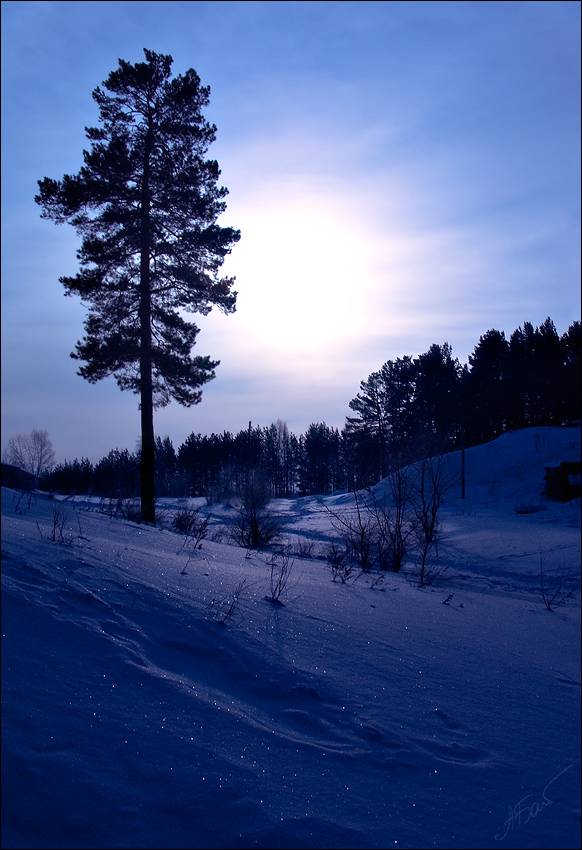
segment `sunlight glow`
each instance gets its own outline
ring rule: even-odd
[[[236,274],[239,293],[237,312],[255,346],[265,351],[304,355],[320,352],[361,326],[365,313],[364,291],[370,282],[368,264],[371,252],[377,250],[361,231],[325,197],[291,197],[283,203],[261,205],[245,211],[244,221],[239,224],[243,235],[232,262]]]

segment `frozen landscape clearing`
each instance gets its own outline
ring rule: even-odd
[[[270,555],[211,539],[232,510],[224,506],[203,507],[213,516],[208,536],[197,549],[190,540],[165,528],[146,527],[98,512],[96,503],[2,489],[2,848],[580,848],[580,499],[561,504],[542,497],[544,467],[580,458],[580,429],[531,428],[466,451],[466,499],[458,483],[446,496],[438,566],[448,568],[439,583],[419,589],[413,555],[398,574],[373,572],[333,582],[330,566],[319,557],[333,533],[330,516],[314,497],[274,503],[285,519],[284,538],[295,546],[299,537],[312,543],[311,557],[293,557],[291,574],[277,606],[270,601]],[[548,590],[578,587],[563,603],[547,610],[540,591],[540,564]],[[67,512],[61,543],[51,539],[56,503]],[[354,497],[345,494],[324,499],[335,512],[349,507]],[[460,472],[460,453],[446,457]],[[163,500],[169,513],[179,501]]]

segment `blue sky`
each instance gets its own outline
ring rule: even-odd
[[[538,326],[549,314],[561,335],[580,314],[580,3],[574,2],[130,2],[2,2],[2,447],[13,434],[47,428],[60,460],[84,456],[96,461],[114,447],[134,449],[139,436],[138,397],[119,391],[113,377],[92,386],[76,375],[77,364],[68,356],[83,333],[84,307],[64,294],[58,277],[77,272],[74,229],[41,220],[34,199],[38,179],[77,172],[82,162],[86,125],[95,126],[98,112],[90,93],[117,67],[118,58],[141,62],[144,48],[173,55],[175,74],[194,67],[212,94],[206,116],[218,126],[217,140],[208,152],[222,167],[222,182],[230,191],[227,211],[219,222],[240,228],[242,237],[223,270],[237,276],[238,306],[235,315],[198,317],[201,330],[195,352],[221,360],[216,379],[205,387],[201,405],[186,410],[175,403],[156,413],[156,434],[171,437],[176,447],[191,433],[233,431],[282,419],[298,435],[315,421],[342,428],[360,382],[389,359],[425,352],[432,343],[449,342],[462,363],[490,327],[510,333],[527,320]]]

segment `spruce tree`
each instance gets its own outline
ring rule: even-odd
[[[467,415],[464,422],[465,436],[469,445],[475,445],[495,438],[507,429],[515,403],[509,390],[510,367],[509,344],[503,331],[490,329],[483,335],[468,358],[470,368],[464,380],[464,407]]]
[[[71,356],[82,363],[77,373],[92,383],[114,374],[120,389],[139,393],[141,413],[141,519],[154,523],[154,446],[153,409],[175,400],[186,407],[200,402],[202,386],[214,377],[218,361],[190,354],[198,333],[196,325],[184,319],[183,311],[207,315],[214,304],[227,314],[235,310],[234,278],[218,276],[225,258],[240,237],[240,231],[215,224],[225,207],[226,188],[217,186],[220,172],[217,162],[204,158],[217,129],[203,118],[201,109],[209,104],[209,92],[193,69],[171,79],[172,57],[144,50],[146,61],[133,65],[120,59],[118,68],[92,93],[100,112],[100,127],[85,129],[92,149],[83,152],[84,165],[76,176],[66,175],[59,181],[48,178],[39,181],[40,193],[34,198],[43,209],[41,216],[57,223],[69,222],[83,239],[78,254],[81,269],[75,277],[60,277],[67,295],[79,295],[88,307],[84,336]]]

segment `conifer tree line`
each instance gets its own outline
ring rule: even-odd
[[[503,331],[489,330],[481,337],[466,365],[460,365],[448,343],[431,345],[429,350],[415,358],[407,356],[388,362],[360,383],[360,392],[349,404],[352,413],[341,432],[323,422],[311,424],[305,433],[296,437],[281,420],[266,427],[251,425],[235,434],[226,431],[208,436],[193,432],[176,450],[169,437],[155,440],[155,496],[206,496],[210,501],[241,492],[250,473],[262,473],[274,498],[331,493],[335,491],[371,486],[402,464],[436,451],[445,452],[482,443],[510,430],[543,425],[565,426],[581,416],[581,325],[576,320],[560,338],[550,317],[537,328],[527,321],[507,339]],[[140,452],[115,449],[95,465],[86,459],[63,462],[42,479],[44,487],[63,493],[89,493],[111,497],[138,496],[140,487]]]

